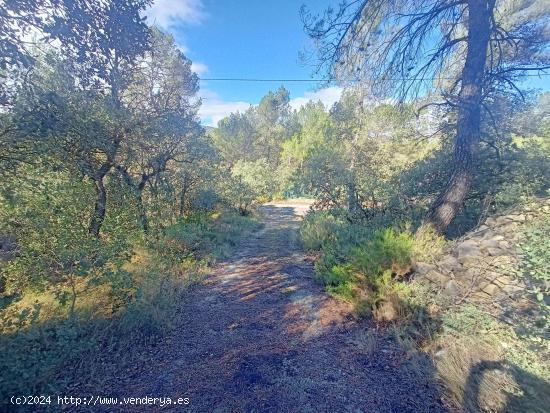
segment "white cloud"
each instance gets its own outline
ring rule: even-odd
[[[155,0],[151,7],[145,12],[149,24],[156,24],[165,29],[167,29],[179,23],[192,23],[197,24],[202,22],[206,15],[204,11],[202,0]]]
[[[224,101],[213,91],[206,89],[202,89],[199,94],[203,100],[199,111],[199,115],[203,123],[208,126],[217,126],[218,121],[237,111],[242,112],[246,111],[251,105],[250,103],[242,101]]]
[[[331,108],[333,104],[339,100],[342,94],[343,88],[335,86],[332,86],[315,91],[311,92],[304,92],[304,96],[295,98],[290,100],[290,105],[292,108],[297,110],[311,100],[315,102],[320,101],[328,108]]]
[[[192,62],[191,69],[191,70],[199,75],[199,76],[204,74],[208,72],[208,67],[206,64],[199,62]]]

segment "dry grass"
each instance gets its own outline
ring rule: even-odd
[[[483,363],[490,363],[496,365],[502,362],[502,355],[500,349],[495,345],[467,337],[448,337],[442,349],[435,354],[435,364],[438,375],[447,389],[446,395],[454,405],[462,406],[469,411],[501,411],[506,402],[506,398],[502,391],[505,387],[511,389],[515,386],[512,378],[501,370],[476,371],[476,367]]]

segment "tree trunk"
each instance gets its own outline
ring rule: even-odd
[[[89,233],[98,238],[100,230],[102,224],[104,220],[106,209],[106,198],[107,200],[106,192],[103,181],[103,177],[94,180],[94,184],[96,193],[96,198],[94,212],[91,218],[89,226]]]
[[[349,214],[353,217],[355,216],[359,208],[358,207],[358,202],[356,194],[356,187],[355,182],[351,181],[349,182],[348,182],[346,190],[347,190],[347,207]]]
[[[179,213],[179,217],[183,217],[185,212],[185,207],[187,192],[188,187],[187,182],[184,182],[183,188],[182,189],[180,193]]]
[[[468,29],[467,52],[465,63],[462,74],[461,87],[458,98],[458,110],[457,133],[454,149],[453,162],[453,169],[449,180],[439,196],[431,207],[426,220],[438,233],[443,233],[462,207],[470,188],[473,176],[473,158],[474,150],[480,139],[480,132],[482,93],[482,86],[485,70],[487,51],[491,28],[491,22],[495,0],[468,0]]]
[[[143,188],[138,188],[136,191],[136,201],[138,210],[139,222],[140,225],[144,233],[148,233],[149,228],[147,215],[146,212],[143,202],[142,194],[143,190]]]

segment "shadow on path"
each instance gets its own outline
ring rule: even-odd
[[[431,363],[426,359],[410,361],[405,350],[384,334],[376,335],[376,346],[365,346],[361,341],[369,323],[355,321],[349,305],[330,298],[313,280],[313,267],[310,258],[300,250],[296,238],[300,220],[308,205],[271,204],[261,208],[265,227],[242,242],[233,258],[218,265],[204,283],[190,291],[176,316],[178,327],[175,333],[138,358],[148,361],[136,372],[121,372],[122,381],[113,390],[119,396],[189,397],[191,405],[183,407],[151,407],[149,411],[240,412],[437,412],[447,411],[441,404],[439,390],[435,384]],[[126,411],[144,411],[143,407],[134,407]]]

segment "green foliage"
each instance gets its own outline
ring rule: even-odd
[[[180,303],[187,286],[199,279],[205,273],[207,261],[227,256],[242,236],[258,228],[258,223],[249,217],[243,217],[233,212],[220,213],[197,213],[166,229],[166,236],[158,241],[148,240],[145,245],[136,245],[136,254],[130,262],[126,261],[118,270],[126,277],[116,276],[114,266],[93,267],[93,273],[103,280],[103,284],[92,282],[77,285],[84,299],[92,300],[90,304],[77,306],[71,318],[66,317],[67,309],[57,301],[45,301],[45,293],[39,293],[36,303],[23,298],[0,312],[0,344],[7,352],[0,362],[0,396],[4,398],[11,394],[41,393],[56,392],[75,382],[86,382],[89,386],[100,385],[103,375],[116,375],[111,363],[106,361],[115,358],[122,363],[132,363],[135,347],[158,339],[172,329],[173,310]],[[82,280],[91,279],[91,274],[84,274]],[[106,285],[112,297],[103,290]]]
[[[343,220],[336,217],[329,212],[324,211],[307,214],[302,223],[300,229],[300,239],[303,245],[306,250],[320,250],[325,246],[338,240],[341,236],[341,232],[345,228],[346,224]]]
[[[231,249],[236,243],[243,233],[247,233],[258,228],[259,224],[252,218],[232,213],[216,213],[199,213],[186,217],[177,224],[168,227],[165,231],[165,242],[167,247],[174,254],[182,256],[192,256],[201,257],[212,256],[215,258],[221,258],[226,257]]]
[[[524,235],[525,239],[520,246],[520,257],[519,274],[526,282],[530,291],[538,302],[541,312],[540,318],[536,320],[533,326],[526,326],[528,335],[544,337],[550,326],[550,238],[547,236],[550,232],[550,213],[545,212],[525,230]]]
[[[18,247],[16,256],[5,264],[4,271],[7,282],[7,289],[13,294],[18,294],[27,289],[44,290],[52,287],[60,303],[64,305],[70,303],[73,310],[76,299],[75,284],[79,278],[93,284],[109,283],[113,288],[113,294],[122,297],[126,275],[122,268],[123,263],[131,256],[132,250],[119,220],[118,231],[112,231],[109,238],[99,239],[89,234],[86,226],[90,210],[86,201],[93,197],[89,186],[73,178],[65,171],[52,172],[44,169],[41,174],[34,170],[24,179],[20,179],[15,187],[12,180],[8,186],[2,186],[0,193],[0,205],[2,205],[2,223],[1,233],[12,235]]]
[[[276,189],[276,180],[273,171],[266,158],[260,158],[259,160],[247,162],[239,160],[233,167],[232,172],[233,177],[238,179],[249,188],[249,190],[255,199],[269,199]]]
[[[242,215],[248,215],[253,204],[256,200],[256,196],[250,187],[239,177],[234,177],[225,178],[225,179],[219,183],[220,192],[223,199],[228,206],[238,211]]]
[[[355,302],[360,311],[371,310],[376,310],[380,303],[392,295],[404,293],[406,289],[398,279],[410,271],[412,260],[414,241],[413,235],[409,231],[398,232],[390,228],[376,231],[369,236],[364,236],[363,240],[352,239],[353,227],[348,226],[345,230],[340,227],[337,233],[345,238],[335,238],[311,237],[311,230],[307,229],[303,232],[308,238],[309,244],[321,247],[323,254],[316,264],[316,271],[319,278],[324,284],[329,292],[344,299]],[[324,217],[324,221],[332,222]],[[315,218],[319,221],[320,217]]]
[[[414,234],[414,240],[412,250],[412,255],[416,261],[431,263],[435,262],[442,254],[447,244],[445,237],[437,233],[430,227],[421,226]]]
[[[374,236],[352,251],[352,264],[365,275],[372,278],[374,283],[379,276],[385,277],[388,270],[395,275],[405,275],[410,269],[413,246],[414,241],[411,233],[407,231],[399,233],[389,227],[388,229],[374,232]]]
[[[144,266],[140,275],[141,281],[136,289],[135,280],[132,286],[135,290],[132,301],[110,318],[97,317],[86,311],[78,311],[69,319],[65,318],[62,311],[50,314],[37,303],[24,307],[18,315],[24,322],[18,329],[6,330],[10,323],[9,313],[2,312],[2,332],[0,344],[6,351],[0,362],[0,397],[6,401],[11,394],[42,393],[56,393],[76,383],[86,383],[90,386],[101,386],[104,376],[116,374],[112,360],[117,359],[120,365],[137,361],[132,358],[136,347],[158,339],[169,331],[172,310],[181,299],[187,279],[177,277],[173,271],[167,274],[157,270],[167,268],[156,260]],[[95,290],[97,301],[105,301],[99,290]]]
[[[525,240],[521,245],[521,271],[523,276],[532,282],[539,302],[544,300],[544,295],[550,294],[550,239],[548,235],[550,232],[550,214],[547,214],[532,224],[525,234]]]

